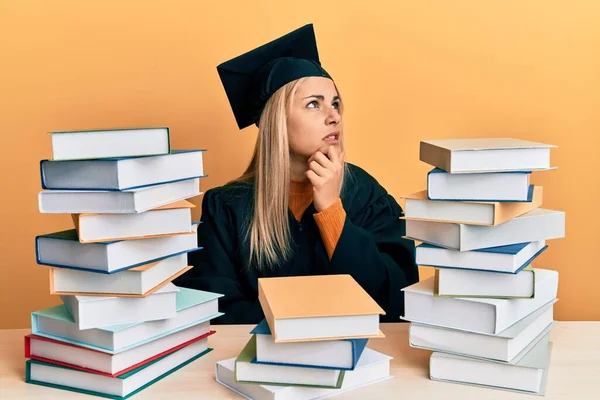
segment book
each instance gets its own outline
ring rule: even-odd
[[[553,145],[511,138],[476,138],[472,139],[454,139],[426,140],[420,142],[420,160],[450,173],[524,171],[546,170],[553,169],[550,165],[550,149],[558,147]]]
[[[510,245],[463,251],[448,249],[426,243],[422,243],[416,246],[416,261],[417,265],[434,267],[439,268],[449,268],[469,270],[486,271],[515,274],[527,266],[548,248],[543,239],[539,241],[521,243]]]
[[[252,384],[240,383],[235,380],[235,358],[220,361],[216,362],[215,373],[217,382],[247,399],[256,400],[283,400],[292,398],[296,400],[312,400],[321,399],[337,395],[364,386],[377,383],[390,378],[390,363],[391,357],[367,348],[362,355],[354,371],[345,371],[345,377],[340,389],[333,389],[292,386],[283,386]]]
[[[318,340],[330,340],[348,338],[373,338],[385,336],[379,329],[379,315],[386,313],[350,275],[331,275],[258,278],[258,297],[275,343]]]
[[[204,340],[199,341],[117,377],[110,377],[69,368],[35,360],[26,360],[25,381],[28,383],[86,394],[115,399],[126,399],[143,390],[167,376],[201,357],[211,351]]]
[[[503,363],[491,360],[484,360],[437,352],[433,352],[430,357],[430,379],[438,381],[467,384],[476,386],[514,391],[524,393],[543,395],[545,391],[550,358],[552,350],[552,343],[548,342],[548,334],[546,338],[542,340],[519,360],[512,363]]]
[[[124,214],[139,213],[181,200],[187,199],[201,194],[199,187],[200,178],[193,178],[170,183],[120,191],[70,190],[42,190],[38,195],[39,212],[44,213],[119,213]]]
[[[80,330],[123,324],[135,323],[156,320],[168,319],[176,316],[176,293],[179,289],[172,283],[170,283],[155,293],[144,298],[103,297],[95,296],[69,296],[61,295],[60,297],[65,307],[74,320]]]
[[[434,296],[434,276],[402,289],[405,296],[405,315],[401,318],[408,321],[463,330],[478,333],[497,334],[529,315],[543,305],[557,298],[558,282],[558,272],[553,270],[539,269],[535,273],[536,283],[536,294],[535,298],[519,299],[466,298],[441,297]]]
[[[25,335],[25,357],[53,364],[101,375],[112,377],[117,377],[142,366],[161,357],[174,352],[188,345],[207,338],[216,332],[206,327],[203,323],[183,330],[120,353],[114,354],[88,349],[84,347],[35,335]]]
[[[196,206],[187,200],[180,200],[142,213],[126,214],[71,214],[80,243],[103,242],[121,240],[132,240],[187,233],[192,233],[192,214],[191,209]]]
[[[32,312],[31,317],[31,333],[41,336],[112,354],[118,353],[196,325],[203,324],[208,328],[209,321],[223,315],[218,309],[218,299],[224,295],[220,294],[180,287],[176,295],[177,315],[169,319],[101,327],[81,331],[63,304],[43,310]]]
[[[128,190],[161,184],[165,184],[193,178],[205,177],[203,166],[203,154],[205,150],[174,150],[169,154],[144,157],[132,157],[69,161],[62,161],[44,160],[40,161],[41,184],[43,189],[62,190],[98,190],[115,191]]]
[[[498,298],[531,298],[535,296],[535,274],[537,269],[528,266],[516,274],[507,274],[483,271],[472,271],[457,269],[435,269],[435,284],[434,295],[438,296],[455,297],[475,297]]]
[[[58,295],[107,296],[130,297],[145,297],[156,292],[179,276],[190,270],[193,266],[187,266],[187,255],[185,253],[113,274],[103,274],[66,268],[49,267],[49,277],[50,294]]]
[[[143,127],[145,128],[117,129],[108,129],[57,131],[49,132],[51,137],[53,160],[100,159],[98,158],[143,156],[165,154],[170,153],[170,133],[168,127]]]
[[[334,369],[303,367],[283,365],[261,364],[252,362],[256,357],[256,336],[252,335],[250,339],[235,361],[235,380],[239,383],[247,383],[269,385],[284,385],[303,386],[319,388],[340,388],[344,378],[345,371]]]
[[[474,250],[520,243],[561,238],[565,237],[565,213],[561,211],[537,208],[497,226],[481,226],[431,221],[411,220],[406,220],[406,238],[424,242],[446,248],[462,251]]]
[[[497,202],[521,202],[532,201],[534,186],[529,184],[531,171],[500,172],[496,173],[468,173],[454,174],[448,173],[438,168],[434,168],[427,175],[427,197],[431,200],[480,201]]]
[[[349,339],[326,341],[275,343],[266,320],[263,319],[251,332],[256,338],[256,358],[253,362],[265,364],[300,366],[346,370],[353,370],[366,346],[368,339]]]
[[[554,299],[510,327],[495,335],[469,332],[462,330],[435,326],[426,324],[411,322],[409,328],[409,345],[414,348],[456,354],[474,358],[491,359],[506,362],[511,362],[533,342],[540,336],[544,336],[554,326],[553,315],[553,305],[558,300]]]
[[[111,274],[192,251],[200,249],[197,245],[197,224],[192,225],[193,233],[135,240],[125,240],[109,242],[88,243],[84,244],[79,242],[76,230],[72,229],[39,236],[36,237],[36,258],[38,264],[55,267],[68,268],[99,273]]]
[[[541,206],[543,197],[543,188],[537,185],[534,189],[532,201],[528,202],[485,202],[461,201],[431,200],[427,199],[427,191],[425,190],[411,194],[405,197],[405,215],[402,219],[424,220],[428,221],[449,222],[463,224],[475,225],[496,226],[528,212]]]

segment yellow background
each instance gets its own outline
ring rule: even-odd
[[[336,80],[345,101],[348,160],[365,168],[396,197],[425,188],[428,166],[418,160],[419,141],[425,139],[467,137],[513,137],[559,145],[551,152],[556,171],[533,173],[533,183],[544,186],[543,207],[566,211],[566,239],[548,241],[549,248],[534,265],[560,271],[559,296],[555,317],[559,320],[597,320],[600,316],[600,276],[596,253],[599,243],[597,200],[600,196],[598,146],[600,131],[600,8],[599,1],[367,1],[345,2],[205,1],[42,1],[4,0],[0,2],[0,44],[1,200],[0,328],[30,327],[29,313],[61,302],[48,294],[48,269],[35,263],[34,236],[73,227],[69,215],[39,214],[37,196],[40,189],[39,161],[52,156],[48,131],[57,130],[165,125],[171,128],[174,149],[206,148],[205,168],[210,177],[200,182],[203,190],[222,184],[241,173],[248,162],[256,136],[255,127],[238,131],[216,71],[217,64],[313,21],[323,64]],[[422,277],[430,276],[432,271],[423,268]]]

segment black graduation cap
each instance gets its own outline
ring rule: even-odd
[[[221,79],[239,128],[242,129],[254,123],[258,126],[260,115],[267,100],[280,88],[290,82],[303,77],[316,76],[331,78],[329,74],[321,67],[319,59],[313,25],[308,24],[300,28],[217,66],[217,70]]]

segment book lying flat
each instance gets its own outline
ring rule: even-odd
[[[61,131],[49,132],[52,142],[53,160],[71,160],[94,159],[113,157],[129,157],[168,154],[170,150],[170,133],[168,127],[145,127],[141,128],[106,129]]]
[[[472,225],[496,226],[541,206],[543,198],[543,188],[540,186],[535,186],[532,201],[528,202],[490,202],[431,200],[427,199],[427,191],[425,190],[406,196],[405,215],[402,219],[448,222]]]
[[[284,343],[275,343],[266,320],[263,319],[250,333],[256,335],[256,358],[255,362],[265,364],[299,366],[348,370],[353,370],[366,346],[368,339],[347,339],[327,341],[294,342]]]
[[[386,313],[350,275],[321,275],[317,276],[303,276],[268,278],[258,278],[259,291],[258,296],[275,343],[317,340],[329,340],[349,338],[373,338],[385,336],[379,329],[379,315]]]
[[[192,233],[192,209],[196,206],[187,200],[181,200],[162,206],[158,207],[143,213],[125,214],[71,214],[80,243],[106,242],[120,240],[133,240],[179,234]]]
[[[25,337],[25,358],[29,358],[96,374],[112,377],[117,377],[142,366],[165,355],[170,354],[192,343],[202,340],[216,332],[202,324],[197,325],[126,351],[116,354],[107,353],[35,335],[29,335]]]
[[[354,371],[345,371],[345,378],[340,389],[317,388],[294,386],[265,385],[240,383],[235,380],[235,358],[220,361],[216,362],[216,369],[215,373],[217,382],[247,399],[254,400],[284,400],[288,399],[303,400],[316,400],[333,396],[390,378],[390,363],[391,357],[367,348],[361,357]]]
[[[187,254],[184,253],[155,262],[119,272],[115,274],[103,274],[67,268],[49,267],[49,277],[50,294],[59,295],[102,296],[131,297],[146,297],[156,292],[178,277],[190,270],[193,266],[187,266]]]
[[[91,395],[115,399],[126,399],[143,390],[181,368],[198,359],[212,350],[203,339],[194,343],[117,377],[109,377],[82,371],[35,360],[26,360],[25,381],[29,383]]]
[[[173,283],[169,283],[154,294],[141,298],[105,297],[97,296],[71,296],[61,295],[60,297],[69,313],[74,319],[79,329],[82,330],[114,325],[134,323],[172,318],[176,316],[176,293],[180,290]]]
[[[155,156],[100,159],[77,161],[57,161],[41,160],[40,165],[42,189],[63,190],[101,190],[112,191],[127,190],[175,182],[192,178],[205,177],[203,170],[203,156],[204,150],[188,150],[174,151],[169,154]]]
[[[494,272],[478,271],[472,271],[456,269],[435,269],[435,284],[434,295],[438,296],[457,297],[513,298],[531,298],[535,296],[535,277],[536,269],[529,266],[516,274],[499,274]]]
[[[224,295],[220,294],[185,288],[179,288],[176,297],[177,315],[169,319],[130,324],[125,324],[84,330],[80,330],[64,305],[57,306],[40,311],[36,311],[31,314],[31,329],[33,334],[112,354],[116,354],[193,326],[201,324],[209,325],[209,321],[223,315],[218,309],[218,299]]]
[[[550,165],[550,149],[558,147],[553,145],[510,138],[475,138],[471,139],[452,139],[426,140],[420,142],[420,160],[450,173],[525,171],[543,170],[554,169]]]
[[[478,333],[497,334],[529,315],[545,304],[555,299],[557,295],[559,275],[556,270],[538,269],[535,274],[536,282],[536,294],[535,298],[519,299],[465,298],[441,297],[434,296],[434,277],[425,280],[414,284],[403,289],[405,296],[405,315],[401,318],[408,321],[463,330]]]

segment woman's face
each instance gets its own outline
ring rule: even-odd
[[[287,124],[290,149],[293,155],[308,158],[320,149],[329,146],[340,146],[343,133],[343,124],[340,112],[341,104],[337,91],[332,80],[322,77],[307,77],[297,88],[289,114]]]

